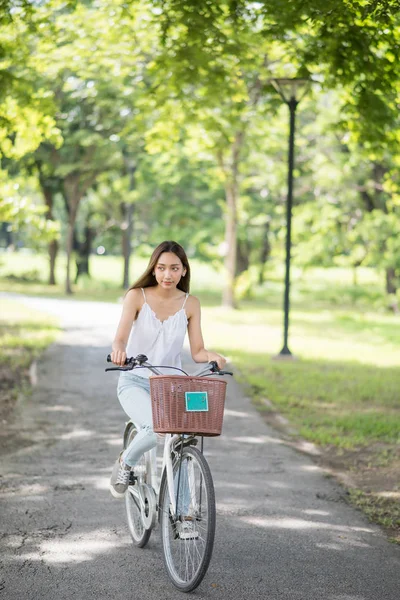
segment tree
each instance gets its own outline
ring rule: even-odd
[[[17,178],[11,179],[5,171],[0,171],[0,222],[9,224],[10,231],[16,233],[23,232],[26,241],[30,241],[31,245],[38,246],[51,240],[57,239],[59,232],[59,228],[52,220],[47,218],[45,206],[35,203],[26,193],[32,194],[32,188],[24,190],[21,180]]]
[[[124,168],[119,141],[131,111],[132,94],[140,93],[141,87],[135,84],[139,69],[133,70],[142,59],[142,47],[132,53],[132,35],[123,18],[125,8],[122,2],[113,7],[116,28],[110,28],[109,18],[110,6],[105,2],[92,7],[80,3],[74,11],[62,16],[54,15],[53,26],[56,36],[57,46],[46,36],[39,40],[34,52],[37,68],[41,73],[43,85],[51,85],[57,102],[57,123],[64,140],[61,147],[42,145],[40,149],[40,159],[50,166],[50,176],[61,181],[61,189],[68,215],[66,293],[72,293],[70,272],[75,223],[81,201],[92,187],[100,173],[117,168]],[[80,58],[71,62],[71,56]]]
[[[361,147],[358,135],[352,133],[357,126],[346,129],[340,119],[336,92],[323,95],[319,101],[321,109],[316,108],[317,119],[306,130],[310,140],[314,138],[315,143],[302,150],[306,154],[307,174],[313,194],[307,198],[304,204],[295,209],[296,228],[294,239],[295,261],[304,266],[316,265],[329,266],[339,263],[349,265],[355,270],[361,265],[376,267],[384,272],[387,293],[392,295],[396,293],[399,275],[397,248],[399,210],[396,156],[388,143],[380,149],[366,144]],[[398,123],[393,122],[393,135],[398,135]]]
[[[397,103],[399,72],[399,64],[396,59],[399,42],[398,28],[399,20],[398,3],[394,1],[337,3],[332,0],[315,2],[299,0],[286,4],[283,11],[280,0],[271,0],[254,3],[244,0],[216,4],[205,2],[200,5],[195,0],[153,0],[154,12],[164,49],[158,60],[161,67],[169,72],[169,85],[198,96],[201,103],[208,106],[208,100],[218,90],[219,109],[225,117],[224,101],[240,89],[240,85],[231,85],[237,71],[241,74],[236,79],[246,81],[246,59],[250,58],[251,40],[262,55],[263,41],[279,43],[285,50],[286,60],[279,60],[277,75],[287,74],[287,67],[292,64],[292,76],[297,74],[307,76],[311,71],[324,89],[335,88],[341,91],[338,97],[341,107],[341,126],[351,131],[354,139],[372,152],[378,152],[397,143],[397,127],[392,128],[398,117]],[[237,269],[235,265],[237,245],[234,241],[237,232],[236,199],[238,192],[237,179],[240,150],[246,133],[244,127],[235,128],[230,122],[230,168],[226,169],[220,152],[220,166],[225,171],[227,207],[227,241],[229,248],[226,262],[230,283],[225,301],[232,303],[233,274]],[[257,61],[254,55],[250,61],[253,69]]]
[[[0,104],[0,156],[16,160],[37,148],[44,139],[52,139],[55,144],[59,136],[53,119],[54,109],[51,93],[46,89],[36,85],[37,72],[30,53],[30,43],[37,31],[36,13],[31,3],[24,0],[16,4],[10,1],[3,0],[0,12],[0,52],[2,59],[0,69],[0,86],[2,93]]]
[[[203,79],[195,83],[191,82],[179,86],[175,79],[175,66],[180,73],[175,56],[163,59],[162,67],[173,74],[165,83],[158,82],[156,106],[160,121],[165,123],[172,104],[174,108],[175,135],[178,139],[181,131],[185,131],[184,135],[196,151],[208,154],[213,163],[215,173],[224,187],[225,199],[224,213],[225,227],[225,260],[226,284],[224,292],[223,303],[228,306],[235,306],[235,280],[237,273],[238,223],[238,209],[240,194],[241,165],[247,136],[254,124],[267,117],[268,113],[278,103],[265,91],[269,88],[268,79],[274,73],[272,63],[283,61],[284,49],[281,45],[264,41],[260,36],[243,28],[239,33],[230,28],[231,38],[239,37],[243,50],[242,55],[222,56],[220,65],[217,58],[214,62],[215,73],[221,72],[226,74],[218,94],[215,79]],[[157,120],[150,135],[150,146],[155,144],[167,150],[171,144],[171,127],[168,128],[168,141],[163,145],[160,134],[163,130]],[[274,55],[274,60],[270,61],[270,55]]]

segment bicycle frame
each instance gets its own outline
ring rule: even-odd
[[[173,474],[172,453],[173,446],[176,442],[181,440],[181,436],[177,434],[163,434],[164,440],[163,456],[161,470],[157,469],[157,449],[155,448],[145,453],[145,457],[147,472],[147,485],[152,488],[158,500],[162,478],[165,470],[167,481],[168,491],[170,500],[171,512],[174,517],[176,516],[177,500]],[[198,509],[198,503],[195,496],[193,482],[194,476],[190,467],[188,473],[190,497],[190,502],[194,508]],[[140,503],[143,510],[144,505],[144,499],[140,496]],[[137,494],[141,495],[141,489],[139,486]],[[132,423],[136,426],[133,421],[128,421],[127,424]]]
[[[156,495],[158,506],[158,500],[163,473],[166,472],[168,491],[169,493],[172,516],[176,518],[177,510],[177,501],[173,476],[172,449],[175,442],[181,439],[181,436],[177,434],[160,434],[165,437],[163,453],[163,460],[160,475],[158,478],[157,465],[157,452],[155,448],[145,453],[145,458],[147,466],[148,485],[153,488]],[[192,506],[198,508],[198,504],[195,495],[193,483],[194,476],[191,468],[188,473],[189,489],[191,497],[190,499]],[[144,361],[143,366],[149,369],[156,375],[163,374],[157,368]],[[199,370],[199,372],[193,376],[201,376],[209,373],[209,366]],[[139,499],[143,510],[144,504],[143,498]],[[136,424],[132,421],[128,421],[133,423],[136,428]]]

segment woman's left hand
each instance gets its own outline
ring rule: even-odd
[[[219,368],[222,369],[223,369],[226,363],[226,359],[222,356],[214,352],[208,352],[208,362],[215,361],[217,362]]]

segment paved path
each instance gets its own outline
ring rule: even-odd
[[[124,416],[115,397],[116,374],[104,374],[104,362],[119,315],[119,307],[107,304],[33,299],[24,301],[59,315],[66,329],[62,338],[46,352],[38,367],[38,383],[32,397],[20,403],[20,426],[27,445],[3,458],[1,470],[1,522],[2,572],[0,578],[0,598],[7,600],[69,600],[110,599],[170,600],[180,595],[169,582],[164,572],[158,530],[153,534],[148,547],[142,551],[132,546],[124,519],[124,503],[112,498],[107,489],[109,473],[120,445]],[[213,558],[207,575],[194,597],[227,600],[400,600],[400,548],[387,542],[382,533],[342,500],[342,491],[306,457],[289,448],[276,433],[265,425],[235,382],[230,382],[223,436],[206,441],[206,451],[214,476],[217,500],[217,533]]]

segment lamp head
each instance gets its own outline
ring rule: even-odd
[[[294,103],[298,104],[304,96],[308,90],[310,82],[310,79],[298,78],[273,78],[269,80],[271,83],[278,92],[285,103]]]

